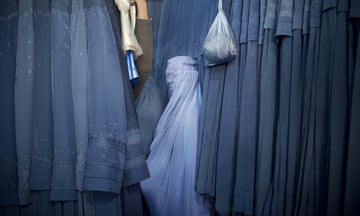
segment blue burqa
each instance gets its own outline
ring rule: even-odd
[[[151,215],[170,215],[174,216],[195,215],[209,215],[209,211],[205,207],[201,196],[195,192],[194,184],[198,133],[199,117],[199,113],[201,100],[200,87],[198,80],[198,73],[194,66],[195,62],[191,57],[183,56],[176,56],[167,61],[166,78],[169,88],[169,92],[170,100],[163,113],[155,130],[154,138],[150,146],[150,152],[147,160],[151,178],[141,182],[141,187],[149,207]]]

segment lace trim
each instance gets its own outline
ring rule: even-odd
[[[62,190],[66,189],[71,190],[75,190],[75,164],[68,163],[64,163],[60,164],[61,163],[57,163],[55,164],[54,164],[52,176],[53,176],[51,187],[51,190]]]
[[[120,138],[112,136],[114,135],[104,134],[97,134],[95,135],[91,135],[89,138],[89,147],[102,147],[106,146],[107,148],[118,152],[122,152],[125,153],[126,149],[126,144],[120,140]]]
[[[146,157],[144,152],[141,138],[139,129],[132,129],[127,132],[127,145],[126,170],[129,170],[135,167],[142,165],[146,163]]]
[[[121,131],[121,127],[118,124],[114,123],[108,123],[103,126],[102,132],[97,133],[93,133],[89,135],[89,142],[88,147],[103,147],[101,148],[107,147],[107,149],[113,150],[118,152],[122,152],[125,153],[126,149],[126,143],[122,140],[121,135],[122,135]],[[91,132],[92,128],[90,128]]]

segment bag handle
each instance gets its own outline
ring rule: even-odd
[[[219,11],[223,9],[223,4],[222,0],[218,0],[218,9]]]

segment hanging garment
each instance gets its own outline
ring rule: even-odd
[[[145,84],[141,93],[136,101],[136,109],[138,118],[141,137],[145,154],[148,155],[150,145],[153,139],[153,135],[157,124],[160,118],[164,108],[164,106],[160,96],[160,92],[152,76],[149,76],[145,83]]]
[[[294,147],[289,144],[289,125],[290,101],[291,87],[292,65],[292,54],[293,52],[292,45],[293,40],[292,35],[293,1],[291,0],[281,0],[279,11],[277,17],[277,26],[275,36],[278,42],[279,48],[279,111],[278,118],[276,126],[277,127],[276,136],[277,138],[275,144],[275,164],[273,184],[274,188],[272,207],[272,215],[285,215],[285,198],[288,161],[288,151]]]
[[[315,178],[314,163],[314,155],[315,123],[315,105],[316,99],[315,95],[317,91],[316,89],[316,85],[318,70],[319,58],[320,36],[320,20],[321,2],[314,0],[309,6],[309,2],[305,1],[304,10],[304,20],[309,20],[309,31],[307,53],[305,65],[304,91],[303,102],[302,131],[300,169],[299,180],[297,188],[295,215],[303,215],[307,213],[315,214],[315,204],[314,185],[311,185]],[[310,14],[306,12],[311,5]],[[308,30],[305,28],[304,32],[308,32]]]
[[[119,14],[112,0],[95,1],[59,0],[21,0],[18,7],[16,1],[0,1],[0,35],[1,39],[0,48],[1,74],[1,102],[5,108],[0,111],[1,122],[0,163],[1,173],[7,174],[1,176],[0,215],[88,215],[103,214],[102,210],[107,209],[110,215],[144,215],[142,208],[137,208],[143,205],[140,190],[139,181],[148,177],[148,172],[136,116],[135,107],[121,49]],[[104,196],[100,193],[84,192],[84,194],[75,190],[101,190],[111,192]],[[16,169],[16,158],[20,169]],[[18,16],[20,20],[19,29],[17,23]],[[17,15],[17,7],[21,11]],[[22,182],[17,180],[18,175]]]
[[[321,22],[319,17],[320,34],[319,59],[318,70],[316,76],[316,94],[314,95],[316,99],[315,108],[315,124],[314,157],[314,172],[315,174],[311,192],[314,194],[314,203],[309,202],[312,205],[309,212],[314,212],[315,215],[326,215],[329,181],[328,156],[330,137],[330,126],[332,122],[329,117],[331,112],[331,91],[330,87],[331,79],[331,70],[334,66],[333,53],[340,51],[335,49],[336,29],[336,8],[326,10],[322,13]],[[313,1],[321,6],[321,4],[326,2],[326,0],[320,1]],[[342,85],[340,80],[338,85]]]
[[[344,199],[344,189],[346,173],[346,161],[347,145],[343,145],[349,142],[350,108],[349,104],[351,100],[348,90],[351,77],[349,77],[349,62],[353,61],[352,57],[349,54],[355,45],[350,41],[348,39],[348,35],[352,34],[350,27],[351,23],[348,19],[348,14],[349,8],[348,1],[339,0],[338,3],[337,8],[332,8],[328,11],[323,13],[323,20],[330,11],[336,11],[336,21],[331,25],[336,25],[335,33],[333,43],[333,49],[331,62],[333,66],[330,70],[329,87],[329,122],[329,134],[328,159],[329,175],[327,203],[327,215],[343,215]]]
[[[289,143],[287,159],[288,161],[286,172],[287,172],[286,180],[285,199],[285,215],[294,215],[295,204],[294,202],[296,195],[296,185],[298,184],[299,168],[300,143],[301,137],[300,138],[301,128],[302,85],[304,74],[304,65],[302,65],[304,53],[303,45],[306,43],[302,36],[302,24],[304,0],[299,0],[294,2],[294,9],[292,23],[292,54],[291,79],[290,83],[291,88],[290,93],[289,116],[289,128],[288,135]]]
[[[308,133],[310,118],[310,111],[312,84],[314,65],[314,55],[316,58],[316,64],[318,56],[314,49],[319,47],[314,45],[315,42],[318,41],[318,28],[310,33],[310,0],[304,0],[303,4],[302,19],[301,27],[298,28],[302,30],[302,38],[303,38],[301,63],[302,71],[302,77],[300,82],[301,94],[302,94],[300,99],[301,103],[300,120],[300,134],[299,147],[297,157],[298,162],[297,175],[297,183],[295,186],[294,204],[293,211],[294,216],[299,214],[300,203],[302,195],[301,194],[303,187],[304,183],[307,182],[304,178],[304,171],[306,155],[306,150],[308,137]],[[297,20],[295,15],[293,22]],[[300,13],[295,10],[294,14]]]
[[[126,64],[122,61],[125,58],[121,58],[120,61],[122,80],[123,78],[123,87],[125,98],[124,97],[126,116],[126,141],[125,162],[125,166],[123,183],[123,187],[125,187],[137,184],[141,181],[149,177],[148,168],[147,169],[146,158],[142,143],[141,138],[136,111],[135,103],[133,97],[131,85],[126,68],[125,69]],[[118,17],[118,12],[114,6],[111,1],[105,1],[108,9],[109,14],[114,35],[116,39],[114,40],[118,53],[121,57],[121,36],[120,23]]]
[[[51,39],[50,34],[51,30],[50,25],[50,5],[49,1],[34,1],[34,13],[33,17],[34,21],[34,58],[33,103],[33,142],[32,153],[31,176],[31,189],[36,190],[50,190],[53,155],[53,117],[51,87]]]
[[[275,139],[275,125],[277,113],[277,99],[276,95],[277,75],[277,71],[278,65],[273,63],[277,61],[277,48],[275,40],[273,36],[275,30],[270,28],[265,30],[263,50],[260,76],[259,115],[259,140],[257,154],[258,154],[256,179],[257,183],[256,192],[256,200],[255,215],[268,215],[270,210],[270,206],[272,196],[273,158],[273,154],[274,150],[273,147]]]
[[[55,0],[51,2],[51,57],[51,70],[52,90],[53,126],[54,137],[52,174],[51,183],[51,201],[63,201],[76,200],[77,196],[76,191],[76,180],[75,176],[76,152],[74,118],[74,110],[72,97],[71,78],[71,48],[70,19],[71,15],[68,8],[71,8],[71,0]]]
[[[0,4],[0,82],[0,162],[0,206],[9,205],[14,205],[18,204],[18,186],[17,163],[16,141],[15,132],[14,92],[14,88],[16,64],[17,28],[18,21],[17,10],[18,5],[16,1],[1,1]]]
[[[279,78],[280,84],[279,107],[279,114],[277,124],[277,135],[275,150],[275,162],[274,179],[273,183],[274,189],[272,211],[274,215],[284,215],[285,207],[285,190],[287,174],[288,152],[291,147],[293,146],[289,146],[288,134],[289,126],[289,114],[291,86],[291,78],[292,49],[292,37],[287,36],[281,39],[281,43],[279,59],[280,60],[279,69],[280,76]],[[292,32],[291,28],[289,32]]]
[[[122,183],[125,164],[126,136],[126,115],[123,85],[124,81],[121,74],[122,70],[120,63],[122,59],[119,55],[109,15],[105,1],[86,1],[85,4],[87,21],[86,23],[88,43],[88,53],[89,73],[88,112],[89,140],[86,158],[86,163],[84,180],[83,185],[84,190],[90,190],[105,191],[119,193]],[[114,99],[119,97],[120,100]]]
[[[218,140],[220,125],[221,104],[218,101],[222,101],[225,77],[225,65],[221,65],[210,68],[204,76],[204,82],[202,104],[200,112],[200,124],[196,168],[196,182],[195,187],[197,192],[209,198],[209,203],[215,197],[216,173],[216,168],[218,145]]]
[[[226,70],[224,88],[220,121],[219,138],[219,147],[217,157],[222,159],[217,161],[216,168],[216,190],[215,209],[220,213],[230,213],[232,209],[233,191],[234,180],[233,178],[235,166],[234,162],[236,145],[236,140],[238,112],[238,102],[239,74],[238,72],[239,68],[240,56],[236,56],[234,60],[228,63]],[[234,31],[235,43],[239,45],[239,39],[241,24],[241,18],[242,0],[233,0],[232,2],[231,19],[230,17],[231,26]]]
[[[360,153],[360,145],[359,147],[360,139],[359,127],[360,117],[360,43],[360,39],[359,21],[354,22],[358,26],[356,31],[357,37],[356,59],[355,62],[353,79],[352,100],[351,109],[349,141],[347,154],[346,179],[345,190],[345,194],[344,215],[360,215],[360,207],[358,201],[358,195],[360,191],[360,187],[359,183],[360,179],[360,175],[358,171],[358,165],[360,162],[359,151]],[[357,16],[360,17],[360,11],[358,11]],[[360,9],[360,7],[357,8]]]
[[[245,60],[243,66],[243,71],[240,72],[242,77],[238,95],[239,109],[238,118],[236,160],[234,192],[233,212],[243,213],[246,215],[252,215],[255,189],[255,170],[258,122],[258,100],[259,72],[257,63],[258,61],[258,40],[259,34],[260,0],[252,0],[248,2],[244,1],[243,8],[248,14],[248,18],[242,20],[242,24],[248,21],[248,25],[243,25],[240,27],[244,27],[241,32],[240,43],[243,43],[246,48]]]
[[[199,120],[199,114],[201,98],[197,72],[194,66],[195,62],[191,57],[185,56],[179,56],[169,59],[166,73],[169,90],[170,100],[163,113],[156,128],[154,139],[150,147],[150,153],[147,160],[151,177],[140,184],[152,215],[177,215],[182,216],[189,215],[208,215],[209,211],[205,208],[203,200],[201,196],[194,191],[194,183],[197,143]]]
[[[88,142],[88,105],[87,107],[88,99],[88,54],[87,45],[86,24],[86,20],[84,6],[84,0],[80,0],[76,1],[71,1],[72,10],[71,19],[71,71],[71,84],[74,115],[74,121],[76,144],[76,188],[80,191],[82,190],[85,166],[86,153]]]
[[[277,77],[278,65],[276,64],[278,57],[278,47],[274,36],[275,30],[276,0],[268,0],[267,3],[264,24],[264,41],[263,45],[260,69],[259,94],[259,119],[257,160],[256,185],[257,183],[255,198],[256,196],[255,207],[255,215],[269,215],[270,211],[273,189],[272,181],[273,177],[274,143],[276,139],[275,133],[276,129],[275,127],[277,116]]]
[[[143,215],[143,205],[138,182],[149,176],[139,130],[134,103],[132,96],[132,91],[125,65],[124,57],[122,53],[119,14],[112,0],[104,1],[88,1],[84,3],[86,7],[89,66],[89,99],[90,103],[89,110],[89,130],[90,138],[87,152],[84,185],[85,190],[105,191],[113,193],[94,192],[83,197],[91,202],[85,206],[84,211],[93,215],[99,215],[105,213],[109,215]],[[100,25],[103,29],[103,35],[97,29]],[[102,44],[97,44],[98,39],[105,42]],[[102,61],[97,61],[99,56],[103,56]]]
[[[17,64],[15,86],[15,116],[16,136],[17,156],[17,160],[19,183],[18,189],[19,193],[19,203],[23,205],[31,202],[30,184],[31,160],[31,154],[33,137],[32,136],[33,129],[32,116],[33,112],[32,108],[33,104],[33,78],[34,74],[33,67],[34,51],[33,6],[33,0],[21,0],[19,3],[19,14],[17,46],[16,60]]]
[[[228,147],[224,147],[224,137],[227,133],[225,128],[219,124],[227,124],[226,119],[216,120],[215,124],[219,125],[212,126],[218,134],[216,134],[216,139],[213,141],[212,146],[216,146],[216,149],[210,149],[210,156],[215,153],[214,162],[216,170],[211,170],[212,166],[209,166],[208,175],[212,177],[210,183],[212,183],[216,189],[216,193],[212,194],[213,195],[220,212],[225,212],[230,215],[233,210],[235,205],[234,200],[235,191],[234,190],[235,184],[237,148],[238,142],[239,110],[241,98],[242,87],[244,80],[244,69],[246,59],[247,43],[242,34],[243,34],[245,29],[243,22],[245,17],[242,13],[248,10],[248,2],[242,1],[242,5],[239,19],[240,25],[237,33],[239,38],[237,41],[239,44],[239,50],[238,67],[231,73],[236,73],[237,80],[232,80],[238,83],[234,90],[234,96],[238,97],[235,99],[230,99],[227,103],[231,103],[235,102],[233,108],[236,108],[231,115],[237,126],[233,129],[233,137],[227,137],[227,139],[234,139],[234,143],[232,144],[227,143]],[[224,179],[221,175],[223,171],[219,169],[226,164],[230,165],[229,173],[225,173]],[[217,90],[223,95],[215,99],[225,102],[225,100],[229,100],[221,90]],[[221,185],[226,184],[231,182],[231,184],[227,185],[228,189],[220,193],[218,198],[218,190],[222,190]],[[222,85],[218,85],[226,90],[227,90],[226,80],[225,81],[220,80]],[[221,119],[225,117],[221,106],[217,108],[222,115]],[[225,209],[221,209],[220,202],[227,202]],[[217,79],[211,76],[210,83]],[[232,70],[231,69],[231,63],[224,68],[230,67],[228,70]],[[224,158],[224,154],[225,154],[230,154]],[[204,118],[209,118],[205,114]],[[221,71],[220,67],[217,71]],[[217,136],[219,136],[219,140],[217,140]],[[230,145],[234,145],[233,149]],[[242,36],[243,38],[245,41],[242,41]],[[228,71],[227,74],[232,72]],[[211,137],[213,140],[215,137]],[[203,161],[201,162],[205,163],[207,162]]]
[[[344,211],[344,215],[355,215],[360,214],[360,207],[358,204],[358,195],[360,191],[360,186],[358,183],[360,180],[360,175],[358,171],[359,157],[358,157],[360,150],[358,143],[359,143],[360,137],[358,131],[360,119],[360,42],[360,23],[358,19],[353,19],[354,33],[354,43],[358,45],[355,50],[351,50],[355,48],[349,44],[350,53],[354,52],[354,56],[356,56],[354,66],[349,65],[350,72],[349,73],[349,86],[350,98],[352,98],[351,107],[351,112],[349,130],[349,139],[346,172],[345,197]],[[350,0],[350,18],[360,18],[360,2],[355,0]]]
[[[197,192],[204,195],[207,199],[208,204],[213,205],[213,200],[215,196],[216,184],[216,178],[218,143],[220,127],[221,106],[221,102],[223,99],[223,95],[225,79],[225,73],[226,65],[219,65],[209,69],[204,72],[202,93],[203,92],[200,114],[200,122],[198,147],[196,167],[196,174],[195,187]],[[223,1],[223,7],[226,14],[230,11],[231,1]],[[203,67],[204,63],[199,63],[199,68]],[[199,70],[200,76],[201,74],[201,70]]]

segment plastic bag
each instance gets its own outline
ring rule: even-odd
[[[202,51],[205,58],[205,66],[209,67],[229,62],[236,56],[238,51],[235,41],[233,32],[224,12],[222,8],[222,0],[219,0],[218,8],[218,12],[212,24],[206,37],[204,42]]]

